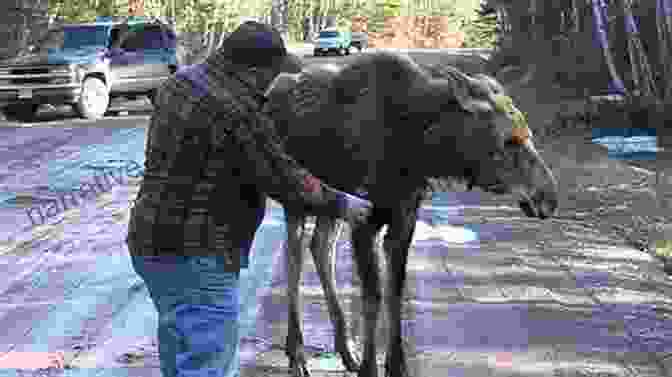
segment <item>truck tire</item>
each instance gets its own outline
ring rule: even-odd
[[[7,117],[12,120],[17,120],[21,122],[29,122],[34,120],[38,109],[39,109],[39,104],[27,104],[16,104],[5,107],[4,112]]]
[[[103,117],[109,107],[110,101],[110,97],[108,89],[104,82],[100,78],[94,77],[87,77],[82,84],[82,92],[78,101],[75,106],[75,109],[79,116],[86,119],[99,119]]]
[[[152,106],[155,107],[156,93],[156,89],[151,91],[150,91],[147,96]]]

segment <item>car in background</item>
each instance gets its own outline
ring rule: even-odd
[[[39,42],[17,57],[0,61],[0,104],[8,117],[26,121],[32,120],[40,105],[71,105],[80,117],[95,120],[104,116],[112,99],[119,97],[134,99],[138,96],[147,96],[153,101],[155,91],[161,83],[178,70],[175,33],[169,25],[157,19],[141,17],[129,17],[121,19],[100,16],[96,22],[58,25],[51,27]]]
[[[364,49],[368,47],[368,37],[367,33],[363,32],[352,32],[352,37],[351,46],[355,48],[357,48],[358,52],[360,52]]]
[[[335,52],[339,55],[349,55],[352,38],[350,31],[344,31],[333,28],[325,29],[319,32],[314,49],[314,55],[319,56],[326,55],[331,52]]]

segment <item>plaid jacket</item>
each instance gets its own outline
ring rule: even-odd
[[[241,265],[240,256],[247,257],[255,233],[264,216],[267,195],[286,206],[299,207],[313,214],[340,217],[343,213],[343,204],[338,192],[325,185],[285,154],[270,119],[260,111],[257,91],[253,90],[254,77],[245,72],[233,72],[231,64],[219,63],[192,66],[168,79],[159,90],[147,134],[145,173],[131,213],[127,239],[130,252],[135,255],[154,255],[167,254],[190,255],[216,254],[228,256],[232,270],[237,271]]]

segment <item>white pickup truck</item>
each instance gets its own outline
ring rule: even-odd
[[[353,47],[357,48],[358,52],[360,52],[364,49],[368,47],[368,37],[367,33],[363,32],[352,32],[351,37],[352,41],[351,42],[351,47]]]

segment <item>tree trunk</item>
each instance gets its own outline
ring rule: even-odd
[[[613,55],[610,49],[610,45],[607,36],[607,25],[604,24],[608,21],[603,19],[602,8],[601,10],[602,0],[592,0],[593,9],[595,21],[595,29],[596,37],[600,44],[604,57],[612,82],[614,89],[627,93],[623,81],[616,68],[614,61]]]
[[[336,25],[336,16],[327,16],[326,19],[325,26],[326,28],[335,27]]]
[[[618,0],[622,9],[624,17],[628,50],[635,88],[646,100],[656,102],[657,98],[655,85],[653,77],[646,53],[643,48],[631,8],[630,0]]]
[[[303,38],[304,42],[309,43],[312,41],[312,36],[314,32],[313,22],[312,17],[306,17],[304,18],[303,29]]]
[[[663,102],[669,104],[672,100],[672,68],[670,58],[672,55],[672,3],[667,0],[657,0],[656,17],[656,22],[658,31],[659,43],[659,60],[662,72],[662,80],[660,80],[663,87],[661,91]]]
[[[48,26],[48,18],[47,14],[48,6],[46,0],[4,0],[0,2],[0,37],[3,41],[0,51],[0,58],[6,58],[16,56],[26,49],[27,45],[34,42],[39,39]]]
[[[289,9],[288,5],[289,1],[287,0],[272,0],[271,13],[271,24],[281,35],[286,44],[288,40],[288,15]]]

